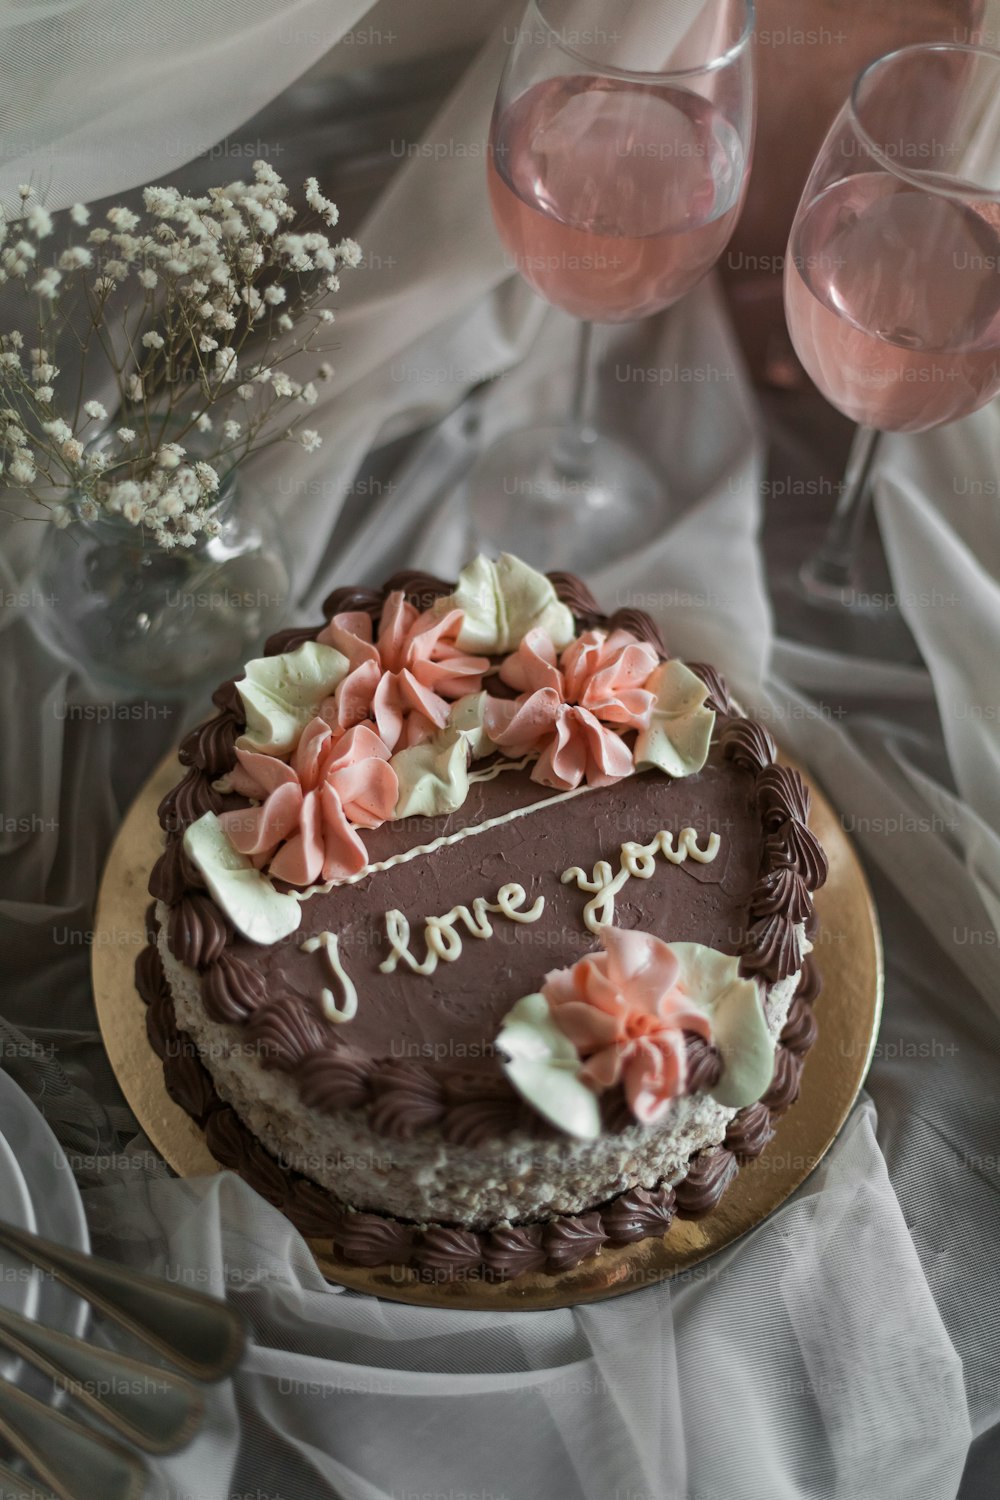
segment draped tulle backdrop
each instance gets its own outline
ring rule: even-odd
[[[824,783],[865,856],[882,910],[888,957],[886,1019],[868,1091],[830,1157],[793,1200],[745,1242],[678,1281],[589,1309],[510,1317],[411,1310],[328,1289],[289,1224],[233,1177],[172,1181],[120,1101],[97,1038],[87,976],[93,902],[103,858],[123,809],[151,767],[203,705],[110,704],[34,641],[28,569],[40,528],[4,521],[0,881],[5,986],[0,1029],[4,1064],[37,1097],[77,1168],[97,1243],[119,1257],[232,1297],[252,1322],[255,1344],[235,1386],[212,1391],[206,1432],[158,1475],[159,1493],[183,1497],[537,1497],[571,1500],[743,1500],[802,1495],[824,1500],[942,1500],[956,1494],[971,1438],[982,1434],[965,1494],[991,1495],[988,1449],[1000,1418],[1000,1216],[997,1193],[1000,833],[1000,525],[995,474],[1000,428],[995,407],[940,433],[885,445],[877,503],[895,585],[927,668],[903,668],[805,649],[773,634],[759,543],[764,430],[713,290],[706,286],[666,318],[601,339],[598,401],[607,418],[644,440],[671,480],[680,509],[640,553],[589,579],[603,599],[652,609],[675,653],[717,660],[741,695]],[[326,441],[317,456],[274,450],[252,476],[282,511],[296,560],[296,613],[306,619],[335,581],[373,580],[405,561],[447,572],[462,560],[454,519],[435,515],[436,493],[465,438],[458,400],[488,375],[499,375],[480,405],[483,435],[529,410],[557,409],[564,397],[572,328],[510,277],[491,227],[483,184],[482,142],[514,7],[386,6],[331,0],[151,4],[149,0],[51,0],[6,7],[0,17],[0,186],[6,199],[26,177],[45,184],[55,205],[119,193],[166,172],[204,184],[250,170],[244,157],[280,146],[279,169],[291,179],[326,170],[368,258],[338,296],[336,375],[315,415]],[[357,478],[367,449],[445,417],[417,475]],[[423,29],[444,60],[419,62]]]

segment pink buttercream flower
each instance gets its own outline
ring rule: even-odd
[[[256,807],[221,814],[219,820],[233,846],[274,877],[299,887],[321,880],[339,879],[358,872],[367,862],[367,852],[356,828],[375,828],[391,817],[398,797],[398,781],[385,744],[367,725],[357,725],[338,738],[324,720],[315,717],[304,729],[289,764],[266,754],[237,749],[238,765],[229,775],[234,791],[260,801]]]
[[[584,778],[590,786],[608,785],[632,773],[633,754],[621,737],[624,732],[648,727],[655,696],[643,686],[660,661],[655,649],[625,630],[586,630],[559,657],[548,634],[539,628],[528,632],[500,669],[500,679],[520,692],[516,700],[489,698],[485,720],[487,731],[499,749],[514,757],[539,752],[531,779],[561,789],[575,788]]]
[[[421,742],[446,725],[449,713],[449,702],[480,690],[489,659],[468,654],[455,644],[464,617],[461,609],[439,616],[430,611],[419,613],[398,590],[387,597],[381,616],[377,639],[373,638],[373,620],[365,613],[344,613],[336,615],[316,639],[344,653],[351,668],[332,696],[320,707],[320,714],[338,735],[367,720],[373,720],[379,736],[391,752]]]
[[[556,1024],[572,1042],[584,1063],[581,1078],[599,1093],[622,1081],[629,1106],[637,1119],[650,1125],[660,1118],[683,1087],[686,1073],[685,1029],[711,1040],[710,1021],[678,987],[679,962],[669,945],[653,935],[606,926],[600,931],[605,952],[586,956],[570,967],[548,973],[542,989]]]

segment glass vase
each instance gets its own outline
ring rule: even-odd
[[[35,619],[38,631],[49,647],[75,663],[93,684],[122,696],[182,697],[237,672],[281,623],[287,609],[290,569],[282,537],[271,510],[242,493],[236,474],[228,476],[213,512],[221,527],[216,537],[199,537],[193,547],[163,550],[148,532],[112,515],[85,521],[78,511],[67,528],[47,527],[33,583],[43,603]]]

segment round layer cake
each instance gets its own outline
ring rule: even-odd
[[[326,603],[324,624],[281,634],[214,696],[217,712],[181,745],[182,776],[159,808],[167,844],[151,875],[150,945],[139,958],[138,981],[171,1094],[201,1123],[214,1156],[246,1177],[308,1234],[331,1239],[345,1259],[361,1264],[402,1263],[434,1276],[561,1271],[613,1244],[665,1233],[675,1212],[695,1217],[713,1208],[743,1161],[759,1153],[797,1094],[801,1061],[815,1037],[812,894],[825,879],[826,859],[808,824],[808,793],[796,771],[777,765],[769,733],[739,713],[715,669],[671,658],[652,619],[631,608],[606,616],[578,578],[535,571],[510,557],[473,560],[455,582],[401,573],[378,589],[338,589]]]

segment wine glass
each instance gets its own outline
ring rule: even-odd
[[[750,161],[754,121],[753,0],[636,0],[617,9],[591,0],[531,0],[516,32],[498,90],[489,137],[488,186],[494,221],[511,263],[540,296],[582,320],[570,413],[562,423],[540,423],[504,433],[478,459],[463,488],[464,511],[473,542],[487,551],[516,550],[538,566],[587,567],[642,545],[664,509],[665,484],[643,456],[592,424],[588,397],[593,324],[640,320],[675,303],[708,272],[725,248],[740,212]]]
[[[793,222],[785,265],[785,310],[792,342],[805,369],[827,400],[858,424],[839,501],[822,546],[800,571],[800,588],[807,601],[859,616],[861,625],[886,614],[886,594],[862,589],[858,575],[860,545],[870,505],[872,465],[882,431],[917,433],[970,414],[1000,391],[1000,52],[961,44],[917,44],[875,59],[860,75],[819,152]]]

